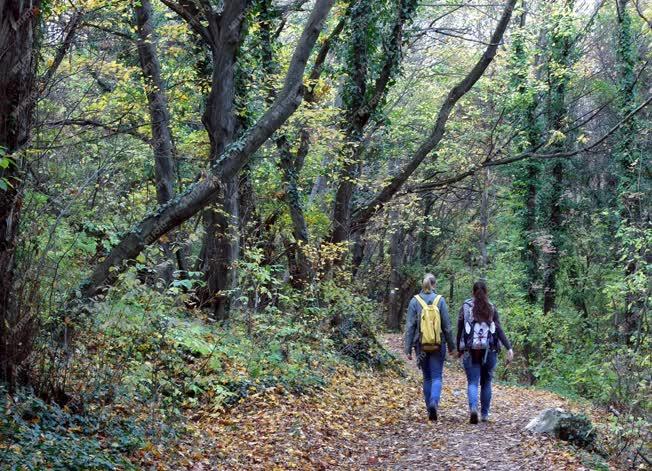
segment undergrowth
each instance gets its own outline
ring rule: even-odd
[[[66,385],[69,402],[64,405],[43,402],[27,389],[5,398],[0,425],[2,443],[0,461],[12,469],[129,469],[136,455],[141,455],[154,445],[174,440],[186,430],[187,420],[200,411],[220,413],[269,388],[281,388],[292,394],[313,393],[324,387],[343,361],[361,368],[396,368],[395,360],[376,339],[377,304],[327,281],[310,292],[297,292],[282,284],[268,286],[256,309],[244,294],[226,322],[216,322],[203,311],[187,308],[184,303],[190,295],[178,290],[161,293],[139,282],[135,272],[129,272],[107,301],[96,305],[76,329],[79,335],[71,369],[62,372],[59,382]]]

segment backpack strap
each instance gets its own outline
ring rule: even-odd
[[[473,327],[474,320],[473,319],[473,311],[472,313],[473,306],[472,302],[466,301],[463,304],[463,319],[464,323],[463,328],[463,334],[461,340],[461,348],[465,350],[469,349],[469,341]]]
[[[427,303],[419,295],[415,295],[415,298],[421,306],[423,311],[424,310],[427,309]]]
[[[425,301],[420,295],[416,295],[414,296],[424,310],[429,306]],[[438,305],[443,296],[438,294],[431,305],[436,306],[438,309]]]
[[[464,308],[464,321],[470,323],[474,322],[473,321],[473,311],[472,313],[473,308],[473,304],[470,302],[466,302],[463,304]]]
[[[434,301],[433,300],[433,305],[437,307],[439,310],[439,307],[438,306],[443,296],[441,295],[437,295]]]

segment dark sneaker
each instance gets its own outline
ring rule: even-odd
[[[434,421],[435,423],[438,419],[437,410],[437,408],[433,406],[429,406],[431,407],[428,407],[428,417],[430,421]]]
[[[477,411],[473,410],[472,410],[470,414],[470,423],[473,424],[478,424],[478,415]]]

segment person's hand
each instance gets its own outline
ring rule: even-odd
[[[512,361],[514,357],[514,353],[512,349],[509,349],[507,353],[507,361],[510,362]]]
[[[412,354],[410,353],[407,354],[407,359],[411,361],[412,359]]]

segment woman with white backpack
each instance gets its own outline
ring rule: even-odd
[[[468,384],[467,388],[470,412],[470,423],[478,424],[478,389],[480,388],[481,421],[488,421],[492,392],[491,385],[501,343],[508,350],[507,355],[508,362],[513,359],[513,350],[501,326],[498,312],[495,306],[489,302],[486,283],[478,280],[473,286],[473,297],[465,301],[460,309],[457,326],[457,343],[458,355],[462,356]]]

